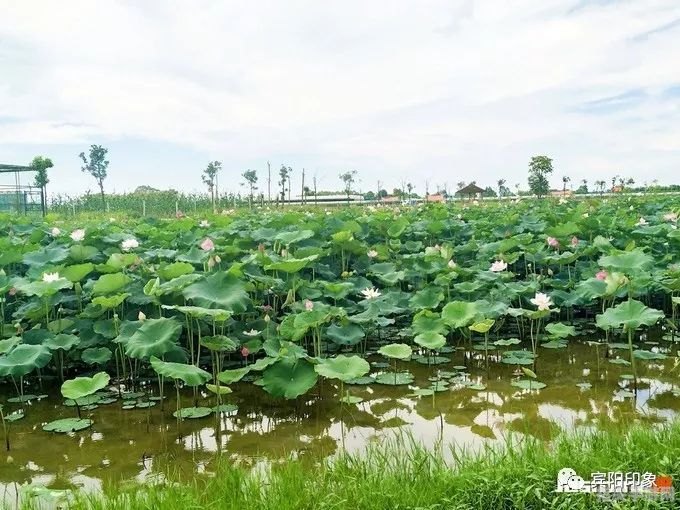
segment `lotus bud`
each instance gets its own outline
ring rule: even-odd
[[[17,292],[17,289],[15,287],[11,287],[8,292],[9,295],[11,296],[15,296]]]
[[[146,320],[146,315],[142,312],[144,311],[139,311],[138,315],[138,319],[139,321],[143,321]]]
[[[269,323],[271,320],[270,316],[267,313],[264,317],[264,321],[267,323]]]
[[[208,259],[207,266],[209,270],[211,270],[213,269],[215,265],[215,261],[213,257],[211,257]]]
[[[219,264],[221,261],[221,259],[219,255],[215,255],[214,258],[215,262]]]
[[[241,354],[245,359],[249,354],[249,350],[247,347],[243,346],[240,352],[241,352]]]
[[[288,251],[286,249],[282,249],[281,252],[281,257],[285,257],[284,258],[288,256]]]
[[[258,246],[258,250],[260,253],[264,253],[265,251],[265,245],[262,243],[261,242]]]
[[[114,321],[119,319],[119,317],[117,313],[114,313],[113,315],[113,319]]]
[[[4,270],[5,269],[0,268],[0,276],[5,276],[6,274]]]

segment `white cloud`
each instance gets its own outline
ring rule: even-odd
[[[674,0],[619,1],[539,0],[332,2],[297,1],[291,2],[15,2],[0,0],[0,65],[4,71],[0,89],[0,142],[15,147],[96,143],[133,139],[165,142],[223,159],[227,168],[264,167],[266,159],[319,170],[333,187],[339,169],[356,168],[366,189],[379,179],[394,187],[404,178],[414,179],[422,192],[425,178],[434,183],[474,180],[490,184],[501,176],[524,184],[527,163],[534,153],[552,154],[560,174],[572,175],[572,183],[600,172],[624,173],[642,181],[652,175],[669,182],[675,175],[680,147],[680,93],[666,94],[667,89],[680,83],[680,47],[680,4]],[[587,108],[591,102],[632,92],[642,92],[632,100],[600,110]],[[168,186],[197,188],[183,170],[165,168]],[[118,189],[135,186],[134,172],[116,181],[113,153],[111,179]],[[77,168],[76,154],[65,166]]]

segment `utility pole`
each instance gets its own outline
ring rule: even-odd
[[[268,201],[270,205],[271,203],[271,166],[269,161],[267,161],[268,171]]]
[[[376,201],[377,203],[380,199],[381,181],[379,180],[377,182],[377,186]]]
[[[317,184],[316,173],[313,177],[314,195],[315,205],[319,204],[318,203],[317,198]]]
[[[425,182],[425,197],[428,197],[429,195],[429,182],[427,179]]]
[[[289,167],[288,178],[288,200],[290,204],[291,198],[291,189],[292,185],[291,184],[291,180],[292,168]]]
[[[303,167],[302,172],[302,177],[301,196],[301,204],[304,205],[305,201],[305,170]]]

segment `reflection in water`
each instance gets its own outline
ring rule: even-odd
[[[92,409],[93,428],[66,436],[42,431],[42,425],[50,420],[74,416],[74,409],[63,405],[54,397],[29,405],[26,418],[11,425],[11,449],[0,464],[0,488],[6,502],[16,500],[16,484],[38,484],[58,488],[80,487],[89,490],[100,490],[103,484],[123,480],[151,483],[163,480],[167,473],[179,474],[210,473],[219,455],[254,469],[291,458],[332,456],[342,449],[360,453],[368,443],[405,431],[429,447],[440,441],[470,451],[501,440],[511,433],[551,440],[559,429],[592,428],[641,421],[659,423],[675,417],[680,407],[680,393],[671,372],[672,362],[638,362],[640,381],[637,399],[633,393],[626,366],[609,363],[601,347],[599,361],[594,347],[574,342],[562,350],[541,349],[536,371],[539,380],[548,385],[539,391],[522,389],[509,384],[518,379],[516,367],[493,362],[487,375],[483,354],[459,351],[447,354],[452,362],[431,367],[416,363],[400,363],[400,370],[407,369],[416,377],[411,386],[351,386],[351,394],[364,399],[360,404],[339,406],[337,387],[327,381],[296,401],[274,400],[254,384],[237,384],[227,400],[239,406],[237,413],[177,422],[170,414],[176,403],[168,399],[163,412],[159,406],[148,409],[123,410],[120,401]],[[467,368],[447,381],[438,376],[439,371],[455,372],[454,367],[467,363]],[[436,381],[438,390],[432,395],[414,396],[414,388],[427,388]],[[203,395],[198,405],[213,405],[211,397]],[[482,385],[475,390],[468,387],[475,382]],[[8,404],[9,412],[18,404]]]

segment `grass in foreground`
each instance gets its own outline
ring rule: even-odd
[[[533,439],[503,450],[489,449],[477,454],[453,453],[458,467],[452,468],[440,451],[429,451],[405,438],[370,448],[361,455],[343,455],[319,465],[301,461],[293,461],[274,467],[269,473],[257,475],[226,463],[220,465],[214,477],[197,478],[160,486],[108,489],[104,495],[77,496],[71,508],[118,509],[262,509],[445,509],[504,509],[679,508],[679,501],[622,500],[614,504],[601,502],[591,495],[555,493],[557,473],[562,467],[569,467],[588,480],[592,472],[631,471],[670,474],[676,483],[680,477],[680,421],[657,429],[646,426],[635,426],[627,432],[574,433],[560,436],[550,447]]]

